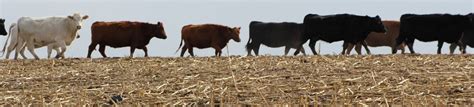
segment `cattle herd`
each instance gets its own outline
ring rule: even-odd
[[[394,21],[384,20],[378,15],[374,17],[349,14],[341,14],[327,15],[309,14],[304,17],[303,23],[283,22],[270,22],[252,21],[249,25],[249,39],[245,47],[250,57],[253,51],[255,55],[259,55],[259,48],[261,44],[270,47],[285,47],[285,54],[286,56],[291,48],[296,49],[293,55],[298,55],[300,52],[305,55],[303,44],[309,40],[309,46],[313,54],[318,54],[315,49],[316,41],[321,40],[330,43],[338,41],[343,41],[343,49],[341,54],[349,54],[354,47],[357,53],[361,54],[362,45],[368,54],[370,54],[368,47],[390,46],[394,55],[399,49],[403,54],[406,45],[411,53],[415,53],[413,46],[415,39],[425,42],[438,41],[438,49],[437,53],[441,55],[441,49],[444,42],[451,44],[450,49],[451,55],[458,46],[461,53],[464,54],[467,46],[474,47],[474,13],[464,15],[440,14],[405,14],[400,17],[400,21]],[[57,52],[56,58],[65,58],[64,54],[67,48],[75,39],[79,37],[78,32],[82,28],[82,22],[90,17],[76,13],[66,17],[55,17],[39,18],[23,17],[19,18],[17,22],[10,25],[9,29],[5,29],[4,19],[0,19],[0,35],[8,35],[7,40],[1,52],[6,53],[6,60],[14,49],[15,51],[14,59],[17,59],[19,53],[25,60],[24,50],[27,49],[36,59],[40,58],[35,54],[35,49],[46,46],[49,59],[53,49]],[[117,22],[108,22],[98,21],[93,23],[91,30],[91,42],[88,51],[87,57],[90,58],[97,45],[99,45],[99,52],[104,57],[108,57],[105,53],[105,47],[108,46],[115,48],[124,47],[130,47],[130,57],[133,57],[134,49],[142,49],[145,53],[145,58],[149,54],[146,46],[153,37],[163,39],[167,38],[162,22],[152,23],[123,21]],[[183,57],[186,51],[192,56],[194,56],[193,49],[195,47],[200,49],[211,47],[215,49],[215,55],[220,56],[223,49],[230,40],[240,42],[240,27],[228,27],[223,25],[213,24],[190,24],[182,27],[181,34],[181,42],[177,51],[181,48],[181,52],[180,56]],[[7,43],[11,37],[10,44]]]

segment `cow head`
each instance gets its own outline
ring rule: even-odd
[[[155,37],[163,39],[166,39],[167,37],[167,36],[164,29],[163,25],[160,21],[159,23],[158,21],[156,29],[153,30],[156,31],[152,34],[157,34]]]
[[[71,16],[68,16],[68,19],[72,20],[71,23],[72,21],[72,26],[76,28],[74,29],[77,29],[78,30],[82,28],[82,21],[86,19],[88,19],[89,16],[88,15],[82,16],[80,14],[76,13]]]
[[[4,19],[0,19],[0,35],[7,35],[7,31],[5,29],[4,22],[6,21]]]
[[[385,33],[387,31],[385,27],[382,22],[381,18],[377,15],[376,17],[372,18],[371,19],[369,23],[370,23],[369,25],[372,31],[374,32],[381,33]]]
[[[232,39],[237,42],[240,42],[240,36],[239,38],[240,32],[240,27],[236,27],[232,28],[229,28],[228,32],[230,37],[230,39]]]

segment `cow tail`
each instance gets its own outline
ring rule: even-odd
[[[183,42],[183,39],[181,37],[181,41],[179,46],[175,52],[175,55],[177,53],[182,46]]]
[[[11,32],[12,34],[12,28],[16,25],[12,24],[9,29],[9,35],[8,33],[7,38],[3,48],[1,52],[2,52],[2,55],[0,57],[3,57],[6,49],[6,47],[10,38]]]
[[[251,37],[249,37],[249,39],[245,47],[247,51],[248,50],[252,47],[250,45],[251,39]]]

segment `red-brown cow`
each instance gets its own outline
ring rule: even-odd
[[[107,57],[105,53],[105,46],[109,46],[114,48],[130,46],[130,57],[132,57],[135,50],[135,48],[142,49],[145,53],[145,57],[149,56],[148,55],[146,46],[153,37],[161,38],[162,39],[166,39],[167,37],[164,30],[163,24],[159,21],[157,24],[153,24],[141,22],[136,22],[122,21],[120,22],[94,22],[91,28],[92,37],[92,41],[89,47],[88,53],[87,57],[90,58],[93,50],[95,50],[96,45],[99,44],[99,51],[103,57]]]
[[[181,55],[179,56],[183,57],[186,50],[189,50],[189,54],[194,57],[193,48],[194,47],[196,47],[200,49],[207,48],[211,47],[215,49],[215,55],[217,56],[221,56],[221,50],[226,46],[230,39],[232,39],[237,42],[240,42],[240,38],[239,35],[240,31],[240,27],[236,27],[232,28],[226,26],[213,24],[204,24],[200,25],[189,25],[183,26],[182,31],[181,30],[182,36],[181,41],[177,51],[176,52],[180,49],[184,40],[184,45],[182,48]]]
[[[403,54],[405,50],[405,45],[403,42],[401,45],[397,46],[395,46],[396,44],[396,38],[398,38],[399,34],[400,26],[400,22],[398,21],[382,21],[383,25],[386,27],[387,31],[386,33],[381,33],[371,32],[367,37],[365,40],[366,44],[371,47],[389,46],[392,49],[401,50]],[[361,45],[363,44],[356,44],[356,48],[355,49],[358,54],[361,54]],[[353,47],[353,44],[347,44],[349,48],[348,49],[345,54],[349,54]],[[370,49],[369,51],[366,47],[366,51],[369,55],[370,53]],[[344,53],[344,49],[343,52],[341,53]]]

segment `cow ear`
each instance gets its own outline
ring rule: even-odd
[[[86,15],[81,18],[84,20],[90,18],[88,17],[90,16]]]
[[[375,15],[377,16],[375,17],[380,19],[380,16],[379,15]]]
[[[73,19],[75,18],[72,16],[68,16],[68,18]]]

